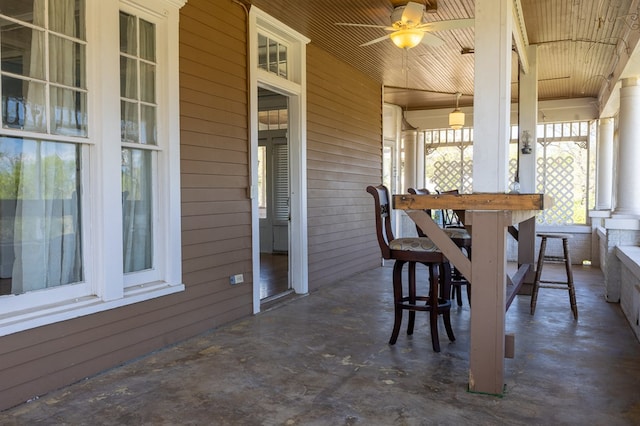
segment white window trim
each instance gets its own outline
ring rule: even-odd
[[[112,309],[182,291],[185,287],[181,279],[180,156],[179,102],[171,101],[179,99],[178,48],[179,10],[187,0],[123,0],[119,3],[100,0],[87,0],[87,83],[89,90],[89,138],[84,143],[91,148],[82,150],[83,188],[82,200],[85,283],[23,294],[0,296],[0,336]],[[158,280],[126,287],[122,264],[123,249],[121,239],[111,237],[122,234],[122,226],[120,170],[121,158],[120,152],[119,47],[117,33],[120,8],[157,16],[158,36],[166,39],[158,43],[158,57],[159,117],[159,140],[165,141],[157,163],[158,176],[156,196],[161,210],[154,225],[158,227],[155,264],[161,266]],[[111,146],[103,141],[115,141]]]

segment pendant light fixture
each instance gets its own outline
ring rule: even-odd
[[[465,115],[459,108],[459,99],[462,94],[460,93],[456,93],[456,106],[454,110],[449,114],[449,125],[452,129],[457,130],[461,129],[465,123]]]

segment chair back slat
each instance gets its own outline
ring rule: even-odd
[[[375,205],[376,232],[379,245],[384,259],[391,259],[391,250],[388,244],[395,239],[393,234],[391,220],[391,208],[389,200],[390,200],[388,189],[383,185],[379,185],[377,186],[368,186],[367,191],[373,196]]]
[[[408,188],[408,192],[411,194],[418,195],[429,195],[430,193],[429,189],[423,188],[419,189],[415,188]],[[426,236],[420,227],[416,224],[416,230],[419,237],[426,237]],[[429,209],[425,209],[425,211],[430,217],[431,215],[431,210]]]

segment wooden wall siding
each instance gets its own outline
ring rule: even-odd
[[[308,148],[307,153],[308,195],[309,274],[310,290],[346,277],[355,273],[380,265],[380,254],[374,231],[373,201],[365,188],[370,184],[381,183],[382,136],[382,97],[380,85],[360,72],[346,65],[315,46],[313,42],[308,46],[307,65]]]
[[[243,9],[230,1],[190,0],[181,11],[180,34],[180,73],[183,239],[183,280],[186,285],[185,292],[0,338],[0,409],[11,407],[33,397],[72,383],[206,330],[251,314],[252,310],[250,202],[247,198],[248,168],[246,57],[246,21]],[[234,287],[229,286],[228,276],[237,273],[245,273],[245,283]]]
[[[183,264],[183,281],[187,287],[188,303],[197,306],[205,297],[208,309],[192,319],[202,325],[202,330],[252,313],[251,206],[246,194],[249,183],[249,149],[247,124],[246,17],[242,7],[229,1],[190,0],[182,10],[180,26],[181,161]],[[245,283],[232,287],[229,283],[229,275],[244,273]]]

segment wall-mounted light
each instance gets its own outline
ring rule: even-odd
[[[457,130],[461,129],[465,123],[465,115],[459,108],[459,99],[462,94],[460,93],[456,93],[456,106],[454,110],[449,114],[449,125],[452,129]]]
[[[521,150],[522,154],[531,154],[532,150],[532,148],[530,143],[531,135],[530,137],[530,132],[528,130],[524,130],[521,135],[522,145]]]
[[[401,29],[390,34],[389,36],[395,45],[403,49],[407,49],[412,48],[418,45],[422,40],[424,36],[424,32],[418,29]]]

